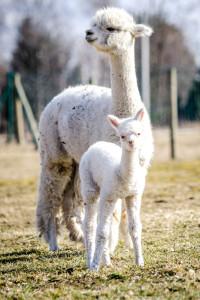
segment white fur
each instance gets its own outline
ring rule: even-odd
[[[140,114],[136,119],[131,118],[120,120],[111,116],[112,125],[116,130],[121,139],[121,143],[122,149],[118,146],[112,143],[106,142],[98,142],[91,146],[89,148],[82,157],[80,164],[81,189],[85,207],[84,233],[85,237],[85,243],[87,255],[87,264],[90,269],[98,270],[101,260],[102,254],[104,259],[104,264],[109,265],[110,261],[109,252],[107,248],[110,230],[111,219],[116,203],[116,199],[125,199],[128,217],[129,227],[129,231],[134,245],[137,264],[142,266],[144,262],[142,253],[141,236],[140,205],[145,183],[145,177],[147,172],[147,168],[141,165],[139,159],[139,154],[143,138],[143,128],[142,115],[139,121]],[[100,194],[99,207],[97,210],[97,199]],[[98,213],[98,222],[96,230],[96,217]]]
[[[115,8],[108,8],[103,10],[99,10],[93,20],[90,31],[86,36],[87,41],[98,50],[105,52],[110,57],[111,68],[112,99],[110,89],[91,85],[79,86],[67,89],[54,98],[46,107],[42,113],[39,126],[40,136],[41,174],[40,176],[39,193],[37,208],[37,224],[40,234],[44,236],[51,250],[58,250],[56,235],[58,230],[57,214],[60,208],[62,209],[65,223],[70,233],[70,237],[75,240],[82,238],[82,233],[80,225],[81,213],[81,201],[79,193],[78,168],[77,166],[83,153],[87,150],[90,145],[99,140],[110,141],[117,143],[117,139],[105,120],[107,114],[112,113],[118,116],[125,117],[133,115],[143,106],[138,89],[135,69],[134,52],[134,42],[136,35],[139,36],[137,27],[132,17],[123,10]],[[149,118],[146,112],[144,123],[144,133],[145,137],[140,152],[140,160],[141,164],[148,165],[151,159],[153,151],[153,143]],[[111,33],[106,29],[113,26],[118,29]],[[140,35],[146,34],[144,33],[140,24]]]

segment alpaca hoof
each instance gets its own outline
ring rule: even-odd
[[[107,268],[112,267],[112,263],[110,262],[111,263],[106,263],[102,264],[102,267]]]
[[[70,232],[69,236],[70,240],[79,242],[83,242],[84,238],[83,240],[83,233],[79,231],[80,232],[76,231],[78,232]]]
[[[135,248],[133,247],[133,243],[131,238],[129,234],[128,233],[125,239],[125,246],[130,249],[131,249]]]
[[[92,263],[89,269],[92,271],[97,272],[98,272],[99,268],[99,265]]]
[[[84,240],[83,233],[80,223],[77,223],[76,219],[75,217],[71,217],[68,221],[67,224],[67,228],[69,231],[69,236],[70,240],[75,241],[83,242]]]
[[[102,257],[101,265],[104,267],[108,267],[112,265],[110,258],[108,258]]]
[[[139,267],[144,267],[144,260],[142,257],[141,259],[137,259],[136,261],[136,265],[141,266]]]
[[[50,245],[49,250],[53,252],[58,251],[60,250],[58,246],[51,246]]]

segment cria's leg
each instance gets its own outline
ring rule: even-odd
[[[97,187],[93,181],[88,171],[88,167],[82,168],[84,167],[80,167],[81,185],[81,192],[83,199],[85,210],[85,214],[83,224],[83,228],[85,247],[86,248],[87,264],[88,268],[90,268],[92,261],[94,252],[95,242],[95,236],[97,217],[97,195],[98,197]]]
[[[129,235],[128,225],[127,212],[124,201],[123,200],[122,212],[121,216],[120,231],[121,236],[125,243],[125,246],[131,249],[133,249],[133,244],[130,234]]]
[[[100,265],[101,258],[106,245],[106,241],[108,240],[110,232],[110,224],[115,205],[115,201],[112,200],[114,199],[104,198],[100,197],[100,202],[99,217],[97,229],[95,251],[93,261],[90,269],[94,270],[98,270]]]
[[[109,266],[111,265],[110,254],[110,250],[109,243],[110,239],[107,239],[103,250],[101,262],[102,266]]]
[[[126,203],[128,216],[128,220],[129,232],[131,236],[134,245],[135,255],[136,264],[140,266],[144,266],[144,261],[142,251],[141,236],[142,230],[142,226],[140,218],[141,197],[140,195],[135,196],[137,197],[127,197],[126,199]]]
[[[112,213],[111,224],[110,231],[109,244],[109,248],[110,254],[113,254],[115,250],[119,240],[119,232],[121,219],[122,207],[122,200],[120,199],[119,198],[116,202],[113,214]]]
[[[87,264],[88,268],[90,268],[92,263],[94,253],[95,243],[96,222],[97,216],[97,201],[93,200],[95,199],[89,198],[91,199],[87,199],[85,203],[85,215],[83,227],[84,227],[84,235],[86,251],[87,259]]]

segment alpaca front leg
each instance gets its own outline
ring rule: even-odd
[[[129,232],[133,242],[135,253],[135,260],[137,265],[142,266],[144,265],[144,261],[142,251],[142,243],[141,238],[142,230],[142,226],[140,218],[141,197],[140,195],[139,195],[135,196],[137,197],[127,197],[126,199],[126,203],[128,218],[128,222]]]
[[[93,200],[86,200],[88,201],[84,201],[85,207],[85,216],[83,225],[84,237],[86,251],[87,259],[87,265],[89,269],[91,266],[94,253],[95,243],[96,220],[97,216],[97,202]]]
[[[90,269],[98,271],[100,264],[103,252],[106,246],[106,243],[108,240],[110,232],[110,225],[111,219],[115,204],[115,201],[106,199],[107,200],[101,199],[100,200],[100,207],[98,224],[97,229],[96,240],[95,251],[93,261]],[[109,255],[107,250],[106,255]]]
[[[110,254],[110,250],[109,243],[110,241],[111,240],[107,239],[105,246],[103,250],[102,258],[101,263],[102,266],[109,266],[111,265]]]

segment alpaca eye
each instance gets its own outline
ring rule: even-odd
[[[121,139],[124,139],[126,137],[123,135],[122,134]]]
[[[140,136],[141,134],[142,133],[137,133],[137,136]]]
[[[112,32],[116,30],[112,27],[107,27],[106,30],[109,30],[107,31]]]

